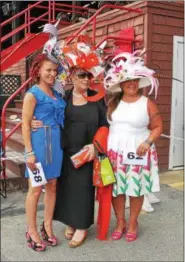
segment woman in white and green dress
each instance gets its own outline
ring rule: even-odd
[[[124,53],[114,58],[112,68],[108,71],[104,81],[105,87],[113,92],[116,91],[113,95],[108,104],[108,120],[110,125],[108,143],[108,155],[112,163],[114,171],[116,175],[117,181],[113,186],[113,198],[112,202],[117,220],[117,225],[112,235],[112,239],[119,240],[127,229],[126,238],[127,241],[135,241],[138,235],[138,217],[142,208],[144,196],[151,192],[158,192],[160,189],[157,156],[156,149],[154,143],[161,134],[162,130],[162,121],[157,106],[149,99],[142,95],[140,88],[151,85],[157,93],[158,81],[152,77],[153,71],[143,66],[141,58],[136,57],[132,54]],[[130,197],[130,217],[128,223],[128,228],[126,228],[125,213],[125,204],[126,196]]]

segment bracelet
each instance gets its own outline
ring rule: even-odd
[[[35,155],[34,151],[31,151],[24,154],[27,156],[30,156]]]
[[[153,142],[148,139],[147,138],[144,142],[150,145],[151,146]]]

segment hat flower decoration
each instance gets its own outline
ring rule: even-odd
[[[156,99],[157,95],[159,83],[158,80],[154,76],[155,71],[150,69],[145,66],[144,65],[144,60],[142,57],[143,53],[144,55],[145,50],[139,50],[135,51],[132,55],[131,53],[123,52],[115,56],[110,64],[111,68],[108,70],[104,79],[104,86],[107,91],[112,93],[117,92],[121,92],[120,83],[130,80],[138,79],[139,81],[139,88],[143,88],[146,87],[151,86],[151,88],[149,94],[150,95],[154,90]]]
[[[102,48],[96,49],[95,47],[92,43],[91,38],[87,35],[83,35],[83,34],[78,36],[76,42],[73,43],[68,45],[65,44],[65,41],[62,42],[60,46],[60,58],[63,60],[67,61],[68,65],[68,69],[73,68],[80,68],[85,70],[89,72],[95,77],[99,76],[104,70],[103,63],[100,50],[98,50]]]

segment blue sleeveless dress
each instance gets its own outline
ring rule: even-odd
[[[45,175],[47,180],[56,178],[60,176],[61,169],[63,158],[63,151],[61,147],[61,126],[63,129],[64,117],[64,112],[66,104],[65,102],[55,90],[52,91],[56,99],[54,99],[46,95],[39,87],[36,85],[29,89],[27,93],[32,93],[36,99],[36,106],[34,111],[34,115],[37,120],[42,120],[44,127],[39,128],[35,131],[31,131],[31,139],[33,150],[35,154],[37,162],[41,162]],[[26,170],[25,177],[30,177],[26,168]]]

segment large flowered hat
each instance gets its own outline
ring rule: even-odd
[[[50,60],[58,65],[58,72],[57,77],[53,86],[53,88],[64,96],[65,93],[64,88],[65,85],[67,80],[68,75],[67,72],[67,67],[64,61],[60,59],[59,54],[59,43],[57,37],[57,26],[59,22],[58,20],[57,23],[55,25],[49,24],[45,24],[43,31],[43,32],[50,33],[50,38],[45,44],[43,48],[43,53],[47,55],[47,56]]]
[[[92,43],[92,41],[90,37],[84,32],[76,38],[76,41],[70,44],[66,44],[66,41],[62,41],[60,45],[60,53],[59,55],[61,60],[67,61],[69,72],[71,68],[78,68],[83,69],[89,72],[95,77],[99,76],[104,70],[104,66],[102,57],[103,51],[104,46],[105,48],[105,44],[96,49],[96,48]]]
[[[155,98],[157,97],[157,93],[159,84],[157,78],[154,77],[154,75],[155,71],[148,68],[144,65],[144,61],[143,56],[145,50],[137,50],[136,52],[130,53],[124,52],[120,53],[113,58],[110,64],[110,68],[111,69],[107,70],[106,75],[104,79],[104,86],[107,91],[112,93],[117,92],[121,92],[120,83],[130,80],[137,79],[139,79],[139,88],[143,88],[146,87],[151,86],[151,88],[149,94],[151,94],[154,89],[155,94]]]

